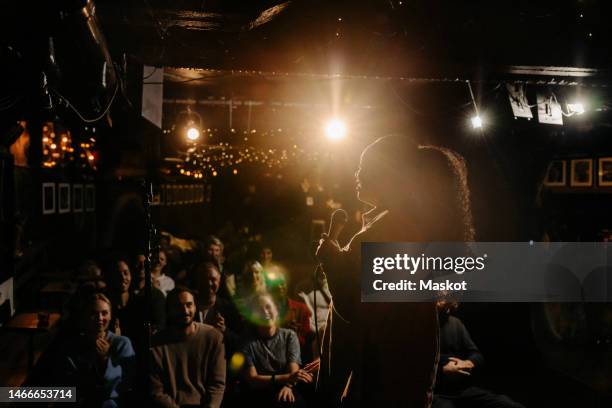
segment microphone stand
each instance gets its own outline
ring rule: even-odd
[[[151,319],[152,291],[151,267],[152,261],[159,254],[159,246],[153,243],[157,241],[157,231],[152,222],[151,209],[153,198],[153,184],[145,180],[143,183],[143,198],[145,218],[145,260],[144,264],[145,280],[144,290],[145,302],[149,307],[145,307],[145,312],[143,317],[143,321],[146,338],[146,344],[147,350],[151,348],[151,342],[152,328]]]

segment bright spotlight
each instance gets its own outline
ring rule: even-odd
[[[338,119],[331,119],[327,124],[325,130],[326,130],[326,134],[329,139],[334,141],[339,140],[345,137],[347,132],[346,126],[344,122]]]
[[[197,128],[193,127],[189,127],[187,131],[187,138],[191,141],[196,141],[200,136],[200,132]]]
[[[569,114],[575,114],[580,115],[584,113],[585,109],[583,104],[579,102],[575,102],[577,103],[569,103],[568,102],[567,107]]]
[[[483,123],[481,117],[479,116],[475,116],[471,118],[471,123],[473,128],[475,129],[482,128]]]

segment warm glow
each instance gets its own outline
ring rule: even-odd
[[[193,127],[190,127],[187,131],[187,138],[192,141],[196,141],[200,136],[200,132],[197,128]]]
[[[585,109],[583,104],[579,102],[575,102],[577,103],[568,103],[567,106],[570,115],[571,114],[575,114],[580,115],[584,113]]]
[[[338,119],[331,119],[327,124],[325,129],[327,137],[331,140],[337,141],[345,137],[347,132],[347,129],[345,124],[342,120]]]
[[[233,172],[234,175],[238,174],[238,170],[236,169],[234,169]]]
[[[483,123],[481,117],[479,116],[475,116],[471,118],[471,122],[473,129],[482,128]]]

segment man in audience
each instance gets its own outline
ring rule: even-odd
[[[174,407],[195,406],[213,408],[220,408],[225,387],[226,366],[223,342],[223,337],[217,329],[194,321],[197,310],[194,294],[187,288],[176,288],[168,294],[167,303],[168,328],[156,336],[152,353],[151,371],[150,375],[153,398],[155,405],[163,407]]]
[[[438,302],[440,329],[440,358],[437,372],[438,377],[436,383],[434,394],[433,408],[451,408],[467,406],[475,408],[525,408],[505,395],[500,395],[474,385],[474,375],[480,371],[484,363],[484,358],[470,336],[460,319],[449,314],[457,307],[456,303],[443,299]]]
[[[157,285],[154,285],[166,296],[175,286],[175,282],[169,275],[165,274],[165,269],[167,265],[167,257],[166,253],[160,249],[157,262],[152,263],[151,272],[153,279],[157,281]]]
[[[215,259],[219,267],[219,271],[222,273],[221,290],[220,294],[224,297],[229,299],[236,295],[236,280],[235,275],[224,269],[224,263],[225,259],[223,254],[224,246],[221,240],[215,236],[211,235],[208,236],[204,246],[205,252],[204,256],[208,259]]]
[[[219,265],[221,273],[223,271],[223,266],[224,256],[223,252],[224,250],[224,246],[221,240],[217,237],[213,235],[209,235],[205,243],[205,254],[207,258],[214,258]]]
[[[202,263],[197,267],[194,276],[194,284],[198,292],[199,300],[199,308],[194,319],[195,321],[208,324],[214,327],[223,334],[226,348],[226,355],[230,358],[240,345],[240,337],[243,333],[243,326],[238,312],[231,302],[218,296],[218,292],[221,285],[221,274],[215,260],[210,260]]]

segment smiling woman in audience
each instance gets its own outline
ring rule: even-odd
[[[60,371],[58,376],[54,378],[59,386],[77,386],[77,398],[82,406],[93,406],[109,408],[121,406],[131,387],[135,364],[135,354],[130,341],[127,337],[115,335],[108,329],[112,316],[112,308],[110,300],[103,294],[98,293],[84,300],[81,308],[80,325],[80,332],[77,337],[71,339],[65,343],[58,367]]]
[[[278,327],[278,310],[270,295],[264,294],[258,294],[253,297],[249,305],[256,325],[255,333],[244,349],[245,362],[244,373],[246,382],[249,387],[249,400],[255,402],[255,406],[273,406],[277,404],[281,406],[304,406],[304,401],[296,389],[298,385],[313,382],[313,376],[305,370],[299,368],[300,362],[300,350],[298,338],[294,331]]]

